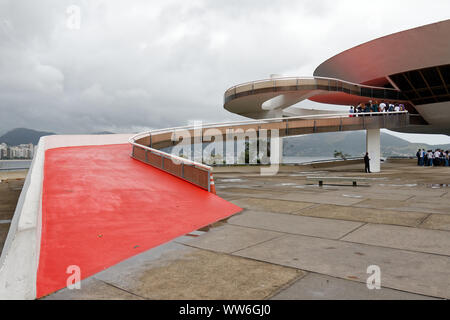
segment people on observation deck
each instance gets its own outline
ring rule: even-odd
[[[383,101],[379,104],[378,101],[373,102],[372,100],[368,100],[370,101],[366,103],[359,102],[356,106],[350,106],[349,114],[350,113],[352,113],[357,114],[355,115],[350,115],[350,117],[357,117],[359,112],[360,113],[388,112],[401,111],[406,111],[406,108],[404,104],[396,104],[390,103]]]

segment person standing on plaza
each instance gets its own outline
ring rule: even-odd
[[[418,149],[417,153],[416,154],[417,160],[417,164],[419,167],[421,163],[420,158],[421,160],[421,149]]]
[[[368,152],[367,151],[364,158],[365,168],[365,173],[371,173],[370,168],[370,160]]]
[[[428,166],[432,167],[433,165],[433,161],[434,155],[432,151],[433,150],[428,150]]]
[[[426,153],[424,149],[421,150],[420,161],[420,165],[423,166],[424,166],[425,162],[425,157]]]

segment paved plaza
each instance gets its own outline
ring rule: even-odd
[[[417,167],[414,160],[390,160],[382,165],[382,173],[365,175],[359,163],[343,166],[325,165],[283,166],[276,176],[260,176],[258,167],[236,167],[214,168],[217,194],[245,209],[242,212],[212,225],[135,256],[82,281],[80,290],[63,289],[43,299],[423,299],[450,298],[450,186],[450,171],[448,167]],[[333,176],[370,177],[370,181],[354,188],[350,183],[318,185],[306,180],[307,176]],[[381,289],[369,290],[366,285],[367,268],[372,265],[379,266],[381,273]]]

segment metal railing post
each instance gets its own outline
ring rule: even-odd
[[[211,173],[212,172],[208,171],[208,192],[211,192],[211,184],[210,186],[211,180]]]
[[[181,176],[184,180],[184,162],[182,162],[181,165]]]

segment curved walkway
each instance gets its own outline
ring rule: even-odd
[[[198,160],[194,161],[173,155],[160,150],[177,144],[180,137],[184,139],[181,142],[190,145],[195,143],[200,144],[204,141],[226,141],[235,138],[234,134],[239,131],[242,135],[240,139],[251,136],[256,137],[267,137],[274,138],[324,132],[330,132],[386,128],[390,129],[409,126],[410,116],[406,110],[400,112],[361,113],[356,116],[352,114],[328,114],[308,116],[277,118],[258,120],[248,120],[207,124],[200,127],[190,126],[163,129],[140,133],[128,139],[132,146],[132,157],[145,163],[165,171],[196,185],[211,192],[212,167],[205,165]]]
[[[265,118],[270,111],[277,109],[281,110],[293,105],[305,99],[309,99],[324,103],[341,104],[347,105],[361,102],[365,102],[371,99],[377,100],[385,100],[399,102],[406,102],[407,100],[400,91],[393,89],[357,84],[337,79],[318,77],[309,78],[303,77],[298,78],[284,77],[282,78],[260,80],[241,84],[232,87],[227,90],[224,95],[224,108],[231,112],[252,118]]]

